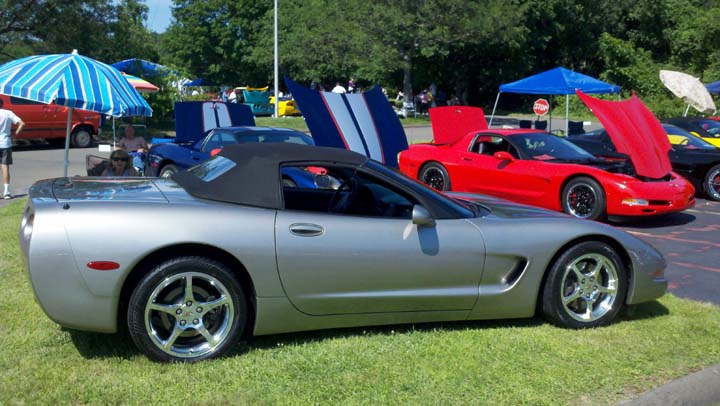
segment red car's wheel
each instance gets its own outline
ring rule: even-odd
[[[704,182],[704,188],[707,195],[711,199],[716,201],[720,201],[720,165],[716,165],[707,172]]]
[[[598,182],[593,179],[586,177],[578,177],[567,183],[563,190],[561,198],[561,204],[564,212],[577,218],[595,220],[600,220],[604,218],[606,210],[606,200],[604,191]]]
[[[445,167],[438,163],[434,162],[431,162],[424,165],[419,172],[418,179],[422,182],[435,189],[441,191],[447,191],[451,188],[449,175]]]

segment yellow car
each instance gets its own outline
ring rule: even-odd
[[[680,117],[671,119],[663,120],[663,123],[671,124],[681,128],[687,131],[691,134],[702,139],[715,146],[720,148],[720,121],[714,119],[699,117]],[[671,143],[673,143],[673,139],[670,137]]]
[[[291,98],[281,96],[279,99],[278,110],[278,117],[287,116],[295,116],[302,115],[300,111],[297,107],[295,101]],[[270,99],[270,103],[272,106],[275,102],[275,97],[271,95]]]

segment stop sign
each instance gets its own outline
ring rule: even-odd
[[[542,99],[537,99],[534,103],[533,107],[533,111],[536,115],[540,116],[544,116],[549,110],[549,103],[547,100],[540,98]]]

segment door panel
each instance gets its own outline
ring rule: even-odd
[[[378,218],[285,210],[278,212],[276,223],[276,241],[278,268],[284,289],[290,300],[300,311],[314,315],[387,312],[444,310],[470,310],[475,303],[484,262],[484,243],[478,230],[466,220],[438,220],[436,227],[417,227],[407,219]]]

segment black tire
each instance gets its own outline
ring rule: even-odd
[[[720,164],[719,164],[712,167],[706,174],[703,183],[703,188],[706,195],[711,199],[715,201],[720,201]]]
[[[172,175],[178,172],[178,170],[176,166],[172,164],[168,164],[163,166],[158,176],[162,178],[168,178],[172,177]]]
[[[566,184],[561,195],[561,205],[564,212],[574,217],[583,219],[596,220],[603,220],[606,215],[606,198],[604,190],[598,182],[591,178],[587,177],[577,177]]]
[[[75,129],[71,135],[71,143],[74,148],[87,148],[91,146],[93,142],[93,137],[91,131],[86,127],[79,127]]]
[[[602,242],[588,241],[571,247],[558,258],[549,271],[541,297],[543,314],[550,321],[558,326],[575,329],[597,327],[611,323],[622,308],[627,290],[627,274],[622,260],[612,247]]]
[[[144,277],[133,291],[128,306],[127,323],[129,332],[136,346],[150,359],[163,362],[193,362],[221,356],[237,343],[244,330],[247,320],[247,307],[244,293],[239,283],[228,268],[219,262],[203,257],[181,257],[163,262]]]
[[[418,180],[439,191],[447,191],[451,189],[451,184],[449,174],[444,166],[436,162],[430,162],[424,165],[423,165],[418,174]]]

